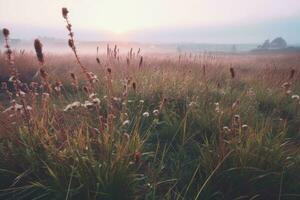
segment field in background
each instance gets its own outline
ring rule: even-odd
[[[164,55],[158,54],[138,55],[135,50],[127,55],[102,54],[97,56],[84,56],[80,58],[83,65],[95,75],[93,81],[89,83],[73,55],[44,55],[47,78],[39,76],[35,77],[39,64],[34,54],[15,52],[14,63],[20,74],[24,97],[11,96],[17,101],[10,101],[7,92],[15,93],[9,75],[9,66],[5,60],[5,54],[0,55],[1,82],[7,82],[8,90],[2,87],[0,96],[2,104],[0,134],[1,159],[0,164],[0,196],[4,199],[32,199],[36,197],[43,199],[193,199],[284,199],[299,199],[300,151],[299,147],[300,107],[299,100],[300,88],[299,69],[300,57],[296,54],[260,55],[172,54]],[[21,106],[24,99],[27,109]],[[46,89],[50,85],[51,90]]]

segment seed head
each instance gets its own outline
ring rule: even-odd
[[[42,44],[39,39],[35,39],[34,42],[34,46],[36,53],[38,59],[40,63],[44,63],[44,58],[42,50]]]
[[[141,56],[139,64],[139,69],[143,64],[143,56]]]
[[[136,88],[136,83],[134,82],[133,81],[132,86],[132,87],[135,92]]]
[[[70,48],[74,48],[74,41],[71,39],[69,39],[68,42],[68,44]]]
[[[76,81],[77,79],[75,74],[74,73],[70,73],[70,75],[73,81]]]
[[[3,28],[2,32],[3,32],[4,37],[7,38],[8,37],[10,32],[9,31],[7,28]]]
[[[231,79],[235,78],[235,73],[234,68],[230,67],[231,78],[233,78]]]
[[[294,70],[296,69],[291,69],[290,74],[290,75],[289,79],[293,79],[294,76],[296,71]]]
[[[69,12],[67,8],[63,7],[62,10],[62,14],[63,18],[67,19],[68,15]]]

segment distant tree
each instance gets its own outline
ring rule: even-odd
[[[281,37],[277,37],[279,38],[275,38],[270,44],[270,48],[275,49],[283,49],[287,47],[287,42]]]
[[[266,41],[262,44],[264,45],[261,45],[261,49],[269,49],[270,47],[270,41],[268,40],[264,40]]]

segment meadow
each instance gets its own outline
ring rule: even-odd
[[[105,200],[148,199],[226,199],[269,199],[300,199],[300,63],[300,55],[295,53],[283,54],[225,54],[203,53],[169,54],[143,54],[143,49],[134,49],[122,54],[117,46],[95,47],[95,55],[80,56],[80,49],[76,49],[76,42],[67,9],[62,9],[62,15],[66,22],[69,39],[66,43],[70,48],[70,54],[64,55],[49,54],[38,38],[33,42],[34,53],[15,50],[9,44],[10,29],[3,29],[6,51],[0,53],[0,77],[1,81],[0,106],[0,199],[22,200],[75,199]],[[105,49],[105,53],[99,53],[100,49]]]

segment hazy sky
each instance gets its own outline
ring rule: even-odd
[[[276,27],[282,36],[290,37],[286,39],[295,42],[300,42],[300,31],[294,27],[300,19],[300,0],[0,0],[0,27],[8,27],[15,30],[14,36],[24,38],[40,35],[60,37],[65,33],[64,28],[64,22],[61,15],[61,7],[67,7],[70,12],[70,18],[74,27],[80,37],[95,39],[111,39],[129,39],[138,38],[151,41],[178,41],[213,42],[215,37],[216,42],[240,42],[240,40],[247,42],[252,42],[276,35],[276,33],[272,33],[272,27]]]

